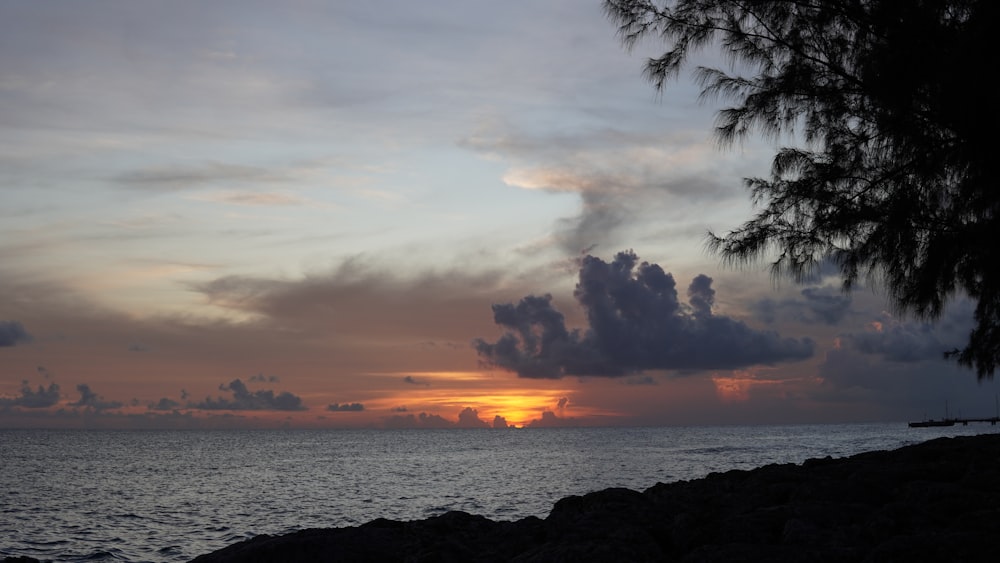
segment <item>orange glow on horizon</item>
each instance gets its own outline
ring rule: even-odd
[[[548,390],[544,389],[463,391],[457,390],[440,390],[428,389],[413,392],[404,396],[394,395],[369,402],[373,411],[384,411],[405,407],[407,413],[416,414],[422,412],[439,415],[450,421],[455,421],[459,413],[466,408],[476,409],[479,419],[491,425],[496,416],[503,417],[509,426],[523,427],[533,420],[541,418],[543,411],[556,411],[556,406],[561,398],[568,396],[572,393],[567,389]],[[596,414],[579,409],[573,411],[573,415],[582,416]]]
[[[452,422],[456,421],[459,413],[466,408],[476,409],[480,420],[492,425],[495,416],[503,417],[508,425],[522,427],[541,417],[544,411],[552,411],[562,415],[557,406],[561,399],[571,397],[575,392],[561,380],[528,380],[510,376],[499,377],[494,374],[458,371],[440,372],[415,372],[372,373],[369,375],[406,382],[405,388],[382,392],[378,397],[363,402],[374,411],[390,411],[404,406],[408,415],[423,412],[439,415]],[[576,417],[610,413],[575,407],[566,415]]]
[[[377,428],[390,425],[394,416],[418,417],[423,413],[439,417],[457,426],[472,424],[471,419],[460,420],[459,414],[471,408],[485,426],[493,426],[496,417],[501,417],[508,427],[523,427],[542,419],[547,411],[571,424],[596,417],[618,417],[620,412],[574,403],[574,397],[578,391],[571,381],[525,379],[488,373],[455,371],[451,372],[389,372],[364,374],[371,386],[358,393],[348,388],[336,390],[315,382],[306,390],[273,382],[250,382],[250,388],[273,387],[276,394],[286,390],[301,400],[302,410],[285,410],[262,408],[241,408],[240,401],[231,397],[232,390],[220,388],[214,392],[200,390],[191,392],[190,396],[160,399],[155,395],[127,400],[114,396],[100,396],[99,401],[90,405],[83,404],[70,392],[63,392],[58,402],[50,407],[26,409],[14,405],[12,413],[31,413],[35,419],[46,414],[53,418],[53,422],[74,426],[128,427],[133,425],[173,427],[324,428]],[[216,406],[231,404],[234,408],[197,408],[199,401],[193,398],[203,395],[208,398],[216,397]],[[327,406],[361,404],[359,409],[331,410]],[[15,398],[21,389],[0,396]]]

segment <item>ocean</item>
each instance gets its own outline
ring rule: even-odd
[[[910,429],[905,423],[836,425],[486,430],[332,430],[108,431],[0,430],[0,557],[24,555],[54,561],[182,562],[259,534],[281,534],[306,528],[357,525],[380,517],[411,521],[457,509],[499,520],[515,520],[530,515],[545,517],[557,499],[612,487],[625,487],[641,491],[656,483],[700,478],[712,472],[752,468],[771,463],[800,463],[808,458],[846,456],[870,450],[891,449],[937,437],[1000,432],[1000,427],[977,423],[968,426]]]

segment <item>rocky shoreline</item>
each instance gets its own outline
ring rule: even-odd
[[[457,511],[415,522],[377,520],[357,527],[307,530],[279,537],[261,536],[194,559],[196,563],[303,561],[766,561],[998,561],[997,540],[1000,536],[1000,434],[973,437],[943,438],[889,452],[872,452],[841,459],[812,459],[800,465],[771,465],[749,471],[732,471],[690,481],[656,485],[641,493],[624,489],[612,489],[558,500],[547,519],[527,518],[513,522],[498,522]]]
[[[380,519],[355,527],[305,530],[281,536],[259,536],[195,558],[194,563],[346,561],[722,561],[996,561],[1000,524],[1000,433],[971,437],[941,438],[891,451],[870,452],[840,459],[812,459],[802,464],[771,465],[748,471],[730,471],[695,480],[656,485],[641,493],[625,489],[612,489],[560,499],[546,519],[531,517],[512,522],[499,522],[457,511],[418,521],[403,522]],[[32,562],[26,557],[4,561]]]

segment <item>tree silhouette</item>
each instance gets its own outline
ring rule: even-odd
[[[717,114],[717,138],[725,145],[757,133],[773,140],[790,139],[791,146],[776,151],[769,178],[745,179],[757,211],[751,220],[724,236],[708,233],[709,246],[732,265],[767,260],[774,275],[791,275],[800,281],[813,273],[825,259],[839,267],[846,290],[862,279],[885,288],[897,310],[936,319],[947,301],[962,292],[976,302],[974,327],[965,348],[953,354],[962,365],[975,368],[979,378],[992,378],[1000,358],[1000,199],[992,171],[998,119],[995,91],[985,84],[997,74],[997,59],[990,35],[1000,4],[989,0],[876,0],[736,1],[714,0],[605,0],[604,7],[627,49],[648,37],[668,44],[666,53],[647,62],[645,73],[659,91],[677,75],[694,52],[716,45],[732,62],[730,71],[701,67],[694,69],[704,99],[725,98],[734,104]]]

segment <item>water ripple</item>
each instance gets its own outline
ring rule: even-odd
[[[615,486],[643,490],[658,482],[702,477],[712,471],[752,468],[767,463],[801,462],[810,457],[841,456],[867,450],[892,448],[937,436],[1000,431],[989,425],[922,430],[918,437],[903,424],[778,427],[563,429],[509,431],[138,431],[134,432],[0,430],[0,557],[23,555],[45,560],[72,561],[180,562],[260,534],[282,534],[306,528],[357,525],[379,517],[407,521],[458,509],[509,522],[529,515],[544,517],[559,498]]]

